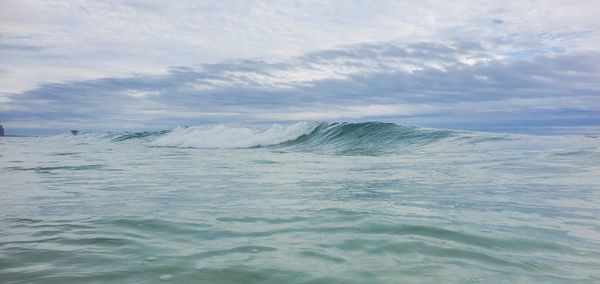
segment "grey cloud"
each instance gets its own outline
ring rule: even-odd
[[[17,51],[30,51],[28,52],[38,51],[42,50],[45,47],[35,45],[17,44],[0,44],[0,50]]]
[[[524,58],[494,59],[481,44],[471,41],[448,43],[425,42],[406,44],[395,42],[368,43],[312,53],[274,62],[260,59],[232,61],[215,64],[173,67],[167,74],[147,76],[139,75],[123,78],[105,78],[97,80],[44,84],[35,89],[11,96],[9,102],[0,107],[0,119],[6,123],[60,121],[91,125],[99,122],[108,127],[119,128],[122,121],[133,120],[141,127],[156,125],[170,127],[180,124],[226,121],[258,121],[281,120],[281,116],[273,115],[289,112],[332,110],[372,105],[429,105],[422,113],[396,114],[416,124],[429,125],[445,120],[454,122],[453,128],[467,127],[470,119],[481,119],[495,122],[495,117],[505,115],[524,121],[535,121],[537,117],[552,116],[548,121],[559,125],[563,116],[578,114],[576,124],[598,123],[600,99],[600,54],[592,52],[580,53],[550,54]],[[519,99],[539,99],[539,108],[520,103]],[[503,105],[503,110],[490,109],[490,101]],[[476,58],[476,62],[469,64],[461,60],[465,57]],[[364,114],[363,120],[380,116],[376,114]],[[382,116],[394,117],[393,112]]]

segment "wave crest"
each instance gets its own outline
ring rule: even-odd
[[[115,137],[109,136],[110,139],[111,137],[113,142],[118,142],[135,139],[153,139],[151,138],[157,137],[169,132],[170,131],[164,130],[160,130],[162,131],[153,131],[133,132],[129,132],[121,134],[119,134]]]

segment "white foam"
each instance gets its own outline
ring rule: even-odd
[[[259,129],[244,127],[230,127],[223,125],[191,127],[185,128],[179,127],[167,134],[151,142],[151,145],[156,146],[184,147],[189,148],[244,148],[273,145],[296,139],[301,136],[310,133],[319,124],[311,122],[302,122],[286,126],[280,125],[273,125],[265,129]]]

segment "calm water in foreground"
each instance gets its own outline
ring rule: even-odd
[[[378,123],[350,124],[303,123],[260,130],[220,126],[183,128],[163,132],[83,134],[46,137],[0,137],[0,283],[266,283],[600,283],[600,138],[593,136],[534,136],[474,133],[421,129]]]

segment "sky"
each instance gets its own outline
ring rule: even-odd
[[[73,129],[88,131],[117,131],[173,128],[180,125],[290,123],[298,121],[384,121],[415,126],[490,131],[537,133],[600,133],[600,1],[464,1],[368,1],[364,0],[322,1],[186,1],[102,1],[82,0],[60,1],[1,0],[0,5],[0,122],[8,134],[37,135],[60,133]]]

